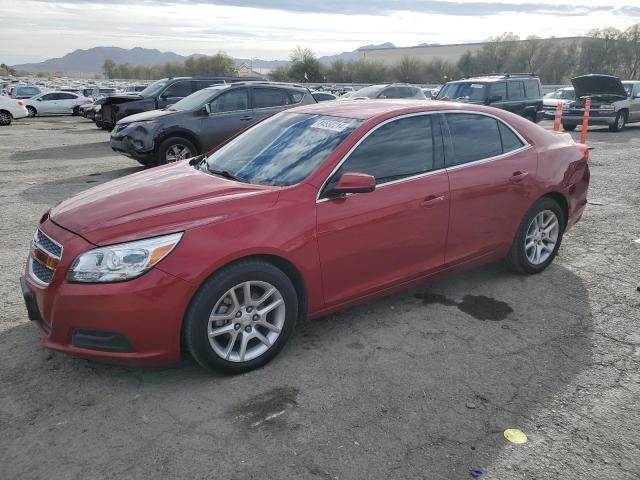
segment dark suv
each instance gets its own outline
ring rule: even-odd
[[[230,83],[239,81],[256,80],[256,77],[177,77],[158,80],[136,94],[130,93],[108,96],[96,102],[101,108],[99,122],[103,129],[111,130],[120,119],[133,114],[164,108],[179,101],[195,92],[207,87],[218,84]]]
[[[436,99],[487,105],[510,111],[538,123],[543,117],[543,104],[540,80],[537,75],[528,74],[488,74],[449,82],[442,87]]]
[[[110,144],[113,150],[134,158],[144,165],[150,166],[168,163],[188,158],[210,150],[245,128],[277,112],[296,106],[316,102],[308,89],[299,85],[252,81],[220,85],[200,90],[167,108],[133,115],[120,120],[112,131]]]

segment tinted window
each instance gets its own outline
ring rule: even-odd
[[[453,83],[448,83],[442,88],[438,94],[438,99],[447,98],[454,100],[461,99],[469,101],[483,101],[486,96],[486,92],[488,87],[487,84],[474,82],[455,82]]]
[[[434,169],[434,147],[431,116],[422,115],[404,118],[390,122],[373,131],[350,155],[333,177],[329,186],[338,180],[343,172],[363,173],[374,176],[377,184],[383,183],[427,172]]]
[[[238,88],[227,92],[223,93],[214,99],[211,103],[211,113],[219,113],[244,110],[248,109],[248,92],[247,88]]]
[[[291,99],[291,103],[297,103],[301,102],[304,96],[305,95],[301,92],[290,92]]]
[[[536,98],[541,96],[538,80],[525,80],[524,83],[525,90],[525,94],[527,98]]]
[[[163,93],[164,97],[171,98],[176,98],[176,97],[180,98],[185,97],[191,94],[191,81],[181,81],[173,84],[166,89]]]
[[[280,106],[289,104],[289,100],[288,96],[284,90],[271,88],[254,88],[253,92],[254,100],[253,108],[264,108]]]
[[[398,87],[389,87],[385,89],[379,94],[378,98],[399,98],[400,96],[400,88]]]
[[[39,98],[43,101],[46,101],[58,99],[56,94],[46,94]]]
[[[502,154],[502,145],[497,121],[493,118],[481,115],[473,114],[446,114],[448,124],[451,133],[454,153],[454,162],[448,162],[449,165],[458,165],[474,161],[493,157]]]
[[[490,96],[500,96],[501,100],[505,100],[507,97],[507,93],[506,82],[497,82],[491,85]]]
[[[503,149],[503,153],[511,152],[520,148],[524,145],[520,139],[516,135],[512,130],[501,122],[498,122],[500,134],[502,142]]]
[[[63,100],[77,99],[77,96],[69,93],[61,93],[59,94],[58,95],[58,99]]]
[[[508,98],[511,100],[515,100],[524,98],[524,89],[522,81],[508,81],[507,84],[507,88]]]

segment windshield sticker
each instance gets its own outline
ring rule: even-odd
[[[347,122],[338,121],[334,120],[322,119],[324,120],[318,120],[311,124],[309,128],[314,128],[332,131],[335,132],[342,132],[349,128],[350,128],[351,124]]]

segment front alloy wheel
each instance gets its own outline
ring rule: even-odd
[[[193,154],[188,146],[180,143],[176,143],[167,149],[165,156],[166,163],[171,163],[191,158]]]
[[[285,304],[281,293],[272,285],[266,282],[258,281],[247,281],[230,288],[217,302],[209,318],[208,335],[210,344],[214,352],[223,359],[232,362],[243,362],[252,360],[262,355],[276,342],[283,328],[286,314]]]
[[[259,259],[248,259],[239,261],[221,269],[205,281],[193,298],[185,316],[183,332],[183,342],[195,360],[205,368],[227,373],[240,373],[263,366],[279,352],[291,335],[298,316],[298,294],[290,278],[275,265]]]

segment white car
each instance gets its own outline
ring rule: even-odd
[[[31,117],[38,115],[53,114],[68,114],[77,115],[79,106],[88,103],[92,103],[92,99],[76,94],[68,92],[56,91],[38,94],[24,102]]]
[[[24,100],[19,100],[4,96],[0,96],[0,125],[10,125],[13,119],[17,119],[25,117],[28,115]]]
[[[555,115],[555,111],[559,103],[563,103],[565,106],[572,101],[576,99],[575,95],[575,91],[573,87],[565,87],[556,90],[543,96],[543,106],[544,118],[549,119],[553,119]]]

